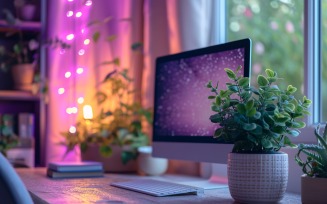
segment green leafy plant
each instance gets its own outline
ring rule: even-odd
[[[298,152],[296,156],[295,155],[295,160],[302,169],[303,173],[310,177],[318,177],[327,178],[327,126],[326,124],[322,134],[320,130],[321,124],[319,124],[315,129],[314,133],[318,141],[318,144],[299,144],[298,148]],[[306,160],[302,160],[300,156],[301,156],[301,152],[302,153],[307,156]]]
[[[148,145],[148,137],[142,130],[142,124],[152,122],[152,114],[150,109],[144,109],[139,103],[133,102],[131,96],[136,92],[131,89],[130,83],[133,81],[128,77],[127,70],[121,71],[113,71],[108,74],[102,84],[104,90],[96,92],[96,98],[100,107],[101,107],[99,114],[91,120],[85,120],[79,121],[76,125],[76,133],[64,132],[61,134],[65,137],[65,141],[60,144],[67,146],[67,152],[68,152],[74,149],[76,145],[79,145],[82,152],[86,151],[90,144],[95,144],[99,145],[99,150],[102,156],[107,157],[112,155],[112,146],[114,145],[123,147],[124,146],[129,146],[129,149],[123,151],[121,156],[123,163],[127,163],[130,159],[136,159],[138,147]]]
[[[13,132],[12,126],[13,116],[11,115],[6,114],[2,115],[2,123],[0,126],[0,132],[1,130],[0,137],[0,152],[5,156],[7,155],[7,151],[12,148],[16,147],[18,145],[19,139],[17,135]]]
[[[62,145],[67,146],[67,152],[73,150],[77,144],[84,153],[90,145],[95,144],[99,145],[99,151],[102,156],[107,157],[111,156],[113,146],[128,147],[126,150],[124,147],[121,155],[122,162],[125,164],[129,161],[137,158],[137,147],[149,145],[148,137],[144,131],[143,126],[152,123],[152,109],[143,108],[141,104],[135,101],[135,94],[137,94],[132,85],[133,80],[129,77],[127,69],[120,68],[120,57],[113,57],[115,58],[102,61],[97,66],[98,68],[107,66],[114,67],[113,71],[108,72],[104,77],[98,90],[95,95],[100,111],[92,120],[82,120],[77,122],[76,127],[76,133],[65,132],[61,134],[66,138]],[[94,27],[95,30],[92,34],[92,39],[95,44],[103,41],[111,44],[118,36],[114,35],[104,36],[98,29],[112,20],[112,17],[107,17],[102,20],[95,20],[88,23],[88,27]],[[131,50],[135,52],[142,51],[142,43],[137,42],[131,45]],[[113,45],[109,47],[113,50]]]
[[[280,148],[285,146],[296,147],[289,138],[289,136],[297,136],[301,133],[299,129],[305,127],[305,123],[299,120],[310,113],[307,110],[312,102],[304,96],[302,100],[297,100],[293,95],[298,89],[290,85],[283,91],[274,83],[279,80],[276,72],[270,69],[266,69],[266,76],[258,75],[257,80],[257,88],[249,86],[249,78],[242,76],[240,72],[242,66],[239,66],[235,72],[229,68],[225,68],[226,73],[231,82],[226,84],[226,89],[218,90],[218,83],[214,87],[211,80],[206,86],[215,94],[208,97],[212,101],[211,109],[216,113],[210,116],[211,122],[219,124],[213,136],[222,142],[234,143],[233,153],[272,153],[280,150]]]

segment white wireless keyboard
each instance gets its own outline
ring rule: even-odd
[[[165,196],[175,195],[188,194],[201,194],[203,193],[203,189],[186,185],[173,183],[162,181],[150,179],[138,179],[134,180],[119,182],[115,182],[110,184],[110,185],[138,192],[160,197]]]

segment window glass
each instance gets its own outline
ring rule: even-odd
[[[321,4],[322,10],[321,8],[322,17],[322,21],[321,19],[322,25],[322,49],[322,87],[321,85],[322,91],[322,117],[323,121],[327,121],[327,11],[326,13],[327,5],[327,0],[324,0],[321,2],[322,6]]]
[[[252,84],[256,79],[258,74],[263,73],[266,68],[271,68],[277,71],[280,77],[285,78],[280,82],[280,88],[286,88],[286,85],[291,84],[299,89],[298,95],[303,94],[304,68],[304,36],[303,32],[304,24],[304,2],[297,0],[275,0],[271,1],[261,0],[229,0],[227,3],[228,10],[227,17],[227,40],[230,41],[245,38],[251,38],[253,47],[252,52]]]

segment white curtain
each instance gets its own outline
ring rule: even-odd
[[[130,21],[110,24],[100,30],[105,35],[110,33],[119,36],[112,49],[107,45],[91,45],[88,50],[85,56],[74,61],[80,63],[88,67],[86,78],[81,81],[76,81],[73,85],[77,93],[84,91],[87,104],[95,105],[91,99],[95,91],[96,84],[103,79],[108,70],[103,70],[96,66],[98,63],[116,56],[120,57],[123,67],[128,67],[131,75],[135,80],[134,84],[137,90],[141,90],[141,94],[135,99],[141,101],[145,107],[153,107],[155,59],[160,56],[208,46],[220,43],[224,41],[224,25],[221,21],[221,18],[224,14],[224,0],[126,0],[114,0],[110,1],[94,1],[89,16],[89,20],[102,19],[108,16],[112,16],[115,20],[124,19],[130,19]],[[49,61],[50,83],[50,105],[48,117],[48,123],[49,129],[47,137],[48,161],[61,160],[64,149],[55,144],[63,138],[60,135],[60,131],[64,131],[68,128],[69,119],[61,116],[59,110],[64,109],[66,105],[57,93],[58,84],[62,83],[62,78],[57,77],[63,67],[67,65],[69,57],[64,57],[57,55],[52,55]],[[65,7],[61,6],[67,1],[50,1],[50,6],[48,30],[53,34],[62,32],[65,27],[63,24],[65,16],[60,14],[65,14]],[[176,172],[185,171],[185,165],[189,165],[192,170],[188,174],[197,174],[197,165],[189,162],[171,162],[172,170]],[[139,54],[131,53],[130,47],[133,42],[143,42],[144,48],[143,53]],[[77,53],[71,52],[70,57]],[[72,159],[79,159],[73,156]]]

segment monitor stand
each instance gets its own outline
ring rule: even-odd
[[[202,174],[210,175],[210,178],[207,180],[187,181],[179,182],[179,183],[183,184],[197,187],[202,188],[206,190],[207,189],[227,188],[228,186],[227,173],[227,166],[226,164],[206,163],[201,163],[201,168]]]

